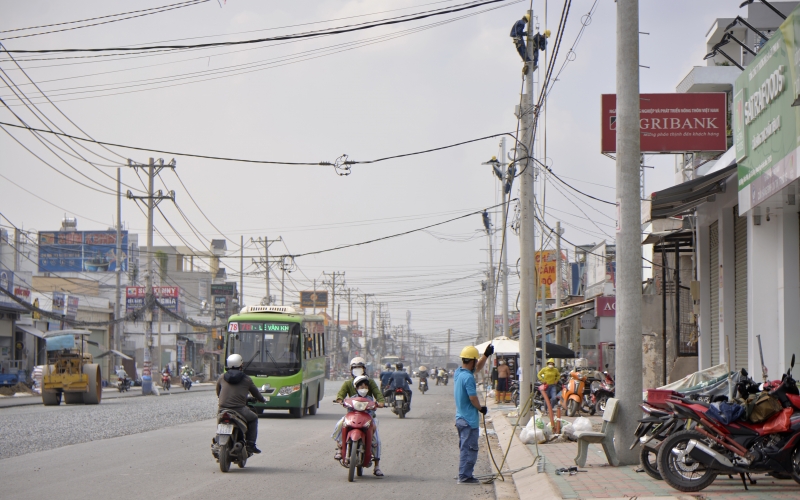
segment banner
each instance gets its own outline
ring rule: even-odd
[[[301,291],[300,296],[301,308],[310,308],[327,309],[328,305],[328,291]]]
[[[538,276],[537,283],[537,299],[541,299],[541,285],[545,285],[545,298],[552,298],[552,294],[551,285],[556,282],[557,276],[556,266],[557,262],[557,258],[556,250],[547,250],[542,252],[540,251],[535,253],[535,263],[534,270],[535,276]],[[567,260],[566,254],[562,251],[561,261],[563,266]],[[566,273],[562,268],[562,278],[566,278]]]
[[[57,231],[55,232],[42,232],[38,233],[39,253],[38,268],[39,272],[111,272],[116,271],[116,231]],[[128,270],[127,259],[128,231],[122,231],[122,254],[120,258],[122,272]]]
[[[179,314],[180,287],[153,287],[153,293],[157,301],[167,308],[171,312]],[[146,287],[126,287],[126,313],[130,313],[143,307],[146,299]],[[155,312],[158,308],[153,306],[152,310]]]
[[[670,93],[668,94],[640,94],[640,143],[642,152],[666,153],[670,152],[727,151],[727,101],[725,93]],[[616,153],[616,94],[603,94],[601,98],[602,115],[601,124],[601,153]]]

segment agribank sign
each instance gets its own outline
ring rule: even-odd
[[[733,104],[733,122],[734,144],[738,166],[738,185],[739,211],[742,215],[775,194],[798,177],[797,157],[799,140],[798,136],[800,113],[793,105],[800,91],[800,77],[798,70],[800,55],[798,40],[800,33],[800,11],[795,10],[784,22],[771,39],[762,46],[753,62],[745,69],[735,82]]]
[[[725,93],[674,93],[670,94],[640,94],[640,145],[642,152],[666,153],[670,152],[723,151],[727,150],[727,110]],[[601,136],[601,148],[603,153],[616,153],[616,94],[603,94],[601,98],[602,111]]]

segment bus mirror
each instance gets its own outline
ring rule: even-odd
[[[309,333],[309,331],[307,327],[303,327],[302,332],[303,333]]]

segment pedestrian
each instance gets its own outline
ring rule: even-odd
[[[546,392],[547,396],[551,403],[551,406],[555,406],[558,392],[556,384],[560,377],[560,372],[555,366],[555,362],[553,358],[547,359],[547,366],[539,371],[536,377],[545,384],[547,384]]]
[[[482,370],[489,356],[493,355],[494,349],[490,343],[481,358],[475,346],[467,346],[463,348],[460,355],[463,365],[454,372],[454,393],[456,409],[456,425],[459,435],[459,446],[460,454],[458,480],[456,484],[481,484],[473,475],[474,466],[477,460],[478,450],[479,424],[479,413],[486,415],[487,407],[480,404],[477,394],[474,372]]]
[[[497,378],[496,403],[504,403],[510,401],[510,394],[508,391],[508,379],[510,374],[508,365],[506,365],[505,361],[501,359],[498,361],[497,372]]]

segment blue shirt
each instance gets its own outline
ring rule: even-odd
[[[456,410],[456,419],[461,418],[465,420],[471,427],[475,429],[479,428],[479,411],[475,408],[470,400],[470,396],[477,396],[475,377],[472,372],[461,367],[456,370],[454,377],[454,390]]]
[[[380,373],[380,376],[381,384],[388,387],[393,377],[394,372],[390,371],[384,371]]]
[[[527,21],[521,19],[516,22],[513,26],[511,31],[510,36],[514,38],[521,38],[526,36],[527,32],[526,27]]]
[[[401,388],[407,391],[410,391],[410,387],[408,384],[409,382],[413,382],[409,375],[405,372],[399,370],[392,373],[391,386],[396,389]]]

